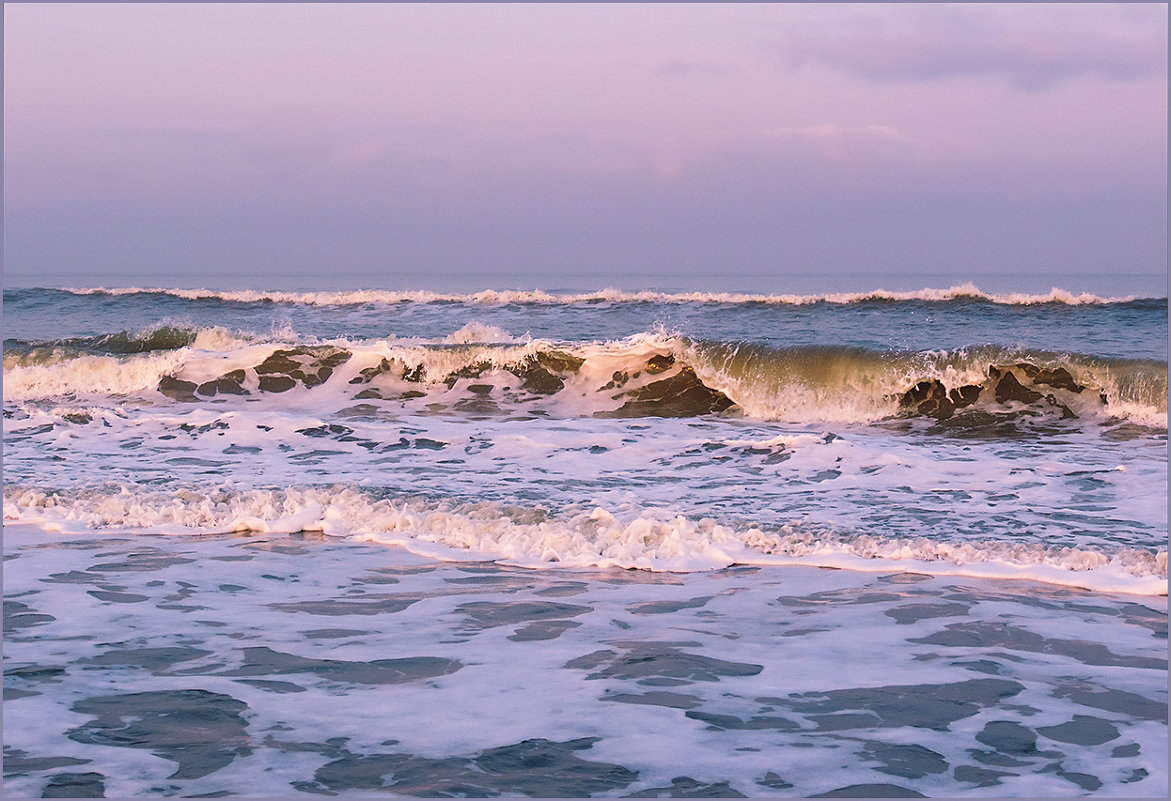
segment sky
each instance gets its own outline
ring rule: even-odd
[[[1023,280],[1061,286],[1116,278],[1167,289],[1167,6],[1163,4],[173,4],[6,4],[4,8],[4,264],[6,285],[371,286],[430,288],[443,281],[474,287],[680,287],[775,291],[813,281],[826,289],[871,288],[892,275],[914,286]]]

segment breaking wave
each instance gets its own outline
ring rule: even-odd
[[[247,340],[220,327],[195,328],[164,325],[135,332],[127,331],[84,337],[71,337],[62,339],[33,341],[10,338],[4,340],[4,369],[58,363],[87,356],[122,356],[179,350],[188,347],[203,350],[224,350],[244,344]]]
[[[281,342],[241,339],[222,329],[184,330],[165,328],[132,336],[125,333],[43,343],[25,343],[4,353],[4,401],[86,400],[98,396],[139,396],[149,402],[224,402],[232,396],[297,398],[302,406],[317,403],[324,414],[356,400],[390,409],[437,409],[482,414],[535,410],[564,417],[679,417],[723,413],[764,420],[864,423],[917,415],[942,421],[967,414],[1058,412],[1063,418],[1120,419],[1165,430],[1167,414],[1167,364],[1143,359],[1116,359],[987,345],[938,352],[875,351],[843,346],[772,347],[751,343],[698,341],[662,332],[646,333],[620,340],[569,345],[542,340],[516,340],[495,327],[471,324],[440,341],[389,340]]]
[[[609,567],[677,572],[713,570],[736,564],[802,564],[870,571],[905,570],[930,574],[1032,579],[1113,592],[1167,594],[1167,550],[1059,547],[992,539],[957,543],[834,530],[797,523],[768,530],[646,509],[620,517],[600,506],[553,511],[488,502],[454,504],[415,499],[378,498],[378,494],[348,486],[239,490],[230,488],[165,490],[112,485],[82,492],[5,488],[4,515],[7,521],[36,524],[49,531],[117,530],[175,534],[308,531],[401,547],[423,556],[461,561],[481,559],[528,567]]]

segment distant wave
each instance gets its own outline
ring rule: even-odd
[[[1112,304],[1155,299],[1136,296],[1103,297],[1087,293],[1074,293],[1054,286],[1048,293],[985,293],[970,282],[944,289],[926,288],[914,291],[891,291],[883,289],[852,293],[794,294],[756,294],[752,293],[627,291],[610,288],[580,293],[553,293],[542,290],[503,290],[487,289],[472,293],[446,293],[421,290],[375,290],[294,292],[253,290],[224,291],[204,289],[130,288],[67,288],[60,291],[78,295],[165,295],[191,300],[215,300],[244,303],[274,303],[324,306],[454,303],[496,305],[512,304],[533,305],[624,303],[674,303],[804,305],[820,303],[839,304],[860,303],[978,301],[1009,305],[1063,304],[1068,305]]]
[[[135,395],[154,402],[219,403],[234,397],[296,399],[328,413],[356,401],[408,412],[415,408],[446,409],[453,413],[495,414],[534,409],[561,417],[676,417],[728,412],[766,421],[865,423],[910,416],[989,423],[988,414],[1096,419],[1120,418],[1165,431],[1167,424],[1167,364],[1151,360],[1106,358],[988,345],[941,351],[889,352],[839,346],[770,347],[752,343],[700,341],[659,331],[606,342],[563,344],[542,340],[518,340],[493,327],[473,324],[439,341],[383,340],[273,341],[272,337],[240,339],[220,328],[150,331],[39,343],[21,343],[4,354],[4,397],[6,402]]]

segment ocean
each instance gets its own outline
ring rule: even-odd
[[[967,284],[945,288],[846,292],[551,288],[11,288],[4,290],[4,791],[6,796],[375,796],[1164,797],[1167,793],[1167,298],[1060,290],[988,292]]]

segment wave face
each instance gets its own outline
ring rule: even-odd
[[[865,423],[917,415],[941,420],[991,414],[1005,420],[1058,414],[1062,419],[1126,419],[1146,426],[1165,427],[1167,408],[1167,365],[1152,360],[1114,359],[992,346],[912,353],[837,346],[778,348],[751,343],[705,342],[663,333],[647,333],[617,341],[564,345],[542,340],[513,341],[504,331],[482,326],[466,326],[440,342],[342,341],[291,344],[244,340],[219,329],[188,331],[166,328],[133,335],[122,333],[33,344],[23,342],[5,357],[5,397],[17,402],[110,395],[133,396],[152,403],[255,402],[281,395],[307,407],[319,401],[323,413],[346,401],[360,401],[380,409],[505,415],[536,411],[563,417],[688,417],[721,412],[761,420]],[[945,400],[928,408],[914,392],[925,383]]]
[[[20,290],[5,294],[4,408],[5,518],[57,530],[109,529],[150,532],[313,531],[404,548],[436,558],[487,558],[528,566],[705,570],[732,564],[790,564],[1041,579],[1107,591],[1166,592],[1166,302],[1077,296],[987,296],[968,286],[947,290],[779,300],[779,296],[504,293],[211,293],[182,290]]]

